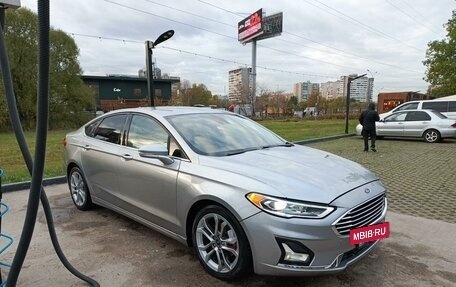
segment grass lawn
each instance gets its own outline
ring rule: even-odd
[[[273,131],[288,141],[296,141],[314,138],[324,137],[334,135],[342,135],[345,131],[345,119],[337,120],[320,120],[308,119],[304,120],[300,119],[289,119],[287,120],[264,120],[258,122]],[[349,120],[349,133],[355,133],[355,128],[358,122],[357,120]]]
[[[2,183],[6,183],[26,181],[31,179],[16,140],[14,133],[0,133],[0,146],[2,147],[0,150],[0,167],[4,172],[2,179]],[[68,131],[49,131],[47,141],[46,157],[44,177],[46,178],[64,175],[63,158],[63,139]],[[35,140],[35,131],[31,132],[25,132],[26,139],[32,156],[34,156]]]
[[[308,119],[304,120],[296,119],[291,119],[287,120],[263,120],[258,122],[272,130],[284,138],[289,141],[294,141],[343,134],[345,129],[345,120],[318,120]],[[0,150],[0,167],[4,172],[2,179],[2,183],[8,183],[26,181],[31,180],[17,143],[14,133],[0,133],[0,144],[2,147]],[[44,178],[46,178],[64,175],[63,156],[63,139],[68,131],[49,131],[48,135]],[[35,144],[35,132],[25,132],[29,148],[33,157]],[[349,132],[354,132],[357,121],[350,120]]]

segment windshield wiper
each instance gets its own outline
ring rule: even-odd
[[[224,155],[229,156],[230,156],[244,153],[249,151],[258,150],[258,148],[246,148],[248,149],[235,150],[231,152],[228,152]]]
[[[273,147],[291,147],[295,145],[289,142],[287,142],[283,144],[268,145],[262,146],[262,149],[272,148]]]

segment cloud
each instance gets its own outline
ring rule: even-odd
[[[145,66],[145,40],[153,40],[163,32],[172,29],[176,31],[174,37],[154,48],[154,58],[162,72],[189,80],[193,83],[203,83],[215,94],[226,94],[228,90],[228,70],[251,64],[251,44],[244,46],[237,41],[237,23],[261,7],[268,15],[283,11],[283,34],[276,38],[259,41],[257,49],[257,85],[273,90],[292,91],[293,83],[302,81],[323,82],[338,79],[341,75],[367,73],[367,68],[375,77],[374,94],[381,90],[417,90],[426,91],[427,85],[422,79],[426,68],[422,65],[428,41],[445,39],[446,32],[443,26],[451,17],[451,11],[456,8],[455,2],[450,0],[433,1],[417,0],[384,1],[380,0],[365,1],[355,0],[250,1],[193,0],[185,1],[131,0],[79,1],[62,0],[51,2],[51,25],[73,35],[80,50],[80,62],[85,73],[94,75],[121,74],[136,75],[138,70]],[[23,0],[22,5],[36,11],[36,1]]]

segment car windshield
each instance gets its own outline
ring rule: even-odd
[[[172,116],[168,116],[167,119],[195,152],[202,155],[221,156],[228,156],[254,150],[279,146],[291,146],[292,144],[288,143],[272,132],[251,120],[234,114],[225,114],[200,113],[196,114],[188,114]]]

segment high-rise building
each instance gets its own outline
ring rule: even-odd
[[[229,86],[228,97],[230,101],[247,102],[247,99],[250,99],[251,92],[253,84],[253,78],[251,74],[251,68],[240,68],[238,69],[229,71]]]
[[[343,88],[341,82],[342,81],[329,81],[321,84],[320,95],[325,98],[328,99],[333,99],[339,97],[343,95]],[[342,88],[342,93],[341,91]]]
[[[350,98],[362,102],[369,102],[372,98],[373,89],[373,85],[374,79],[364,76],[357,79],[351,81],[350,88]],[[347,87],[348,77],[353,78],[359,76],[356,74],[346,76],[341,76],[341,80],[344,84],[344,96],[348,95],[347,94],[346,87]]]
[[[312,83],[309,81],[305,82],[294,83],[293,95],[298,99],[298,102],[306,101],[312,94],[314,94],[318,95],[320,90],[320,84],[318,83]]]

